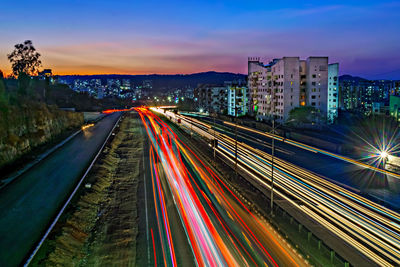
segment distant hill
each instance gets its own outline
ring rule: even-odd
[[[355,76],[347,75],[343,75],[339,76],[339,81],[350,81],[350,80],[358,82],[361,81],[367,81],[368,79],[363,78]]]
[[[242,74],[238,74],[226,72],[219,72],[209,71],[211,72],[206,72],[190,74],[161,75],[160,74],[140,75],[120,75],[116,74],[104,75],[74,75],[58,76],[62,79],[66,80],[70,82],[77,79],[83,80],[94,79],[101,79],[103,84],[105,84],[107,79],[129,79],[136,85],[142,85],[144,80],[152,80],[153,88],[157,90],[164,90],[176,88],[192,87],[193,88],[200,84],[222,84],[226,81],[241,80],[246,80],[246,75]]]
[[[379,79],[366,79],[361,77],[348,75],[341,75],[343,76],[339,76],[339,80],[342,81],[352,81],[357,83],[360,82],[368,82],[366,81],[373,82],[390,82],[388,83],[395,81],[399,81],[397,80]]]

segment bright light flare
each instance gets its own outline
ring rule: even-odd
[[[383,159],[385,159],[389,156],[388,152],[384,150],[385,151],[381,151],[379,156]]]

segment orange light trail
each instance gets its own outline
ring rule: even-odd
[[[230,202],[237,202],[242,212],[246,213],[262,227],[260,222],[245,206],[211,169],[172,131],[170,127],[157,116],[145,108],[136,108],[144,125],[152,145],[151,156],[154,165],[157,154],[159,164],[156,172],[163,172],[172,195],[194,255],[196,262],[201,266],[232,266],[243,265],[247,266],[264,265],[267,261],[269,266],[279,266],[251,228],[245,221]],[[279,250],[284,250],[274,236],[264,227],[264,237],[272,241]],[[292,266],[299,266],[289,253],[285,254]],[[157,180],[159,175],[152,175],[152,179]],[[228,199],[227,192],[234,197]],[[164,228],[168,229],[168,222]]]

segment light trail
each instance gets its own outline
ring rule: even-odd
[[[400,215],[393,211],[364,198],[313,173],[275,157],[274,164],[276,194],[287,201],[300,210],[317,221],[321,222],[323,226],[381,266],[400,265]],[[270,190],[271,156],[244,143],[238,142],[238,167],[261,185]],[[195,132],[200,136],[209,141],[213,140],[215,134],[218,144],[216,150],[219,155],[234,164],[235,160],[235,140],[223,134],[216,132],[208,125],[193,119],[187,119],[182,116],[167,111],[165,115],[175,121],[179,118],[182,126]],[[328,154],[359,165],[370,168],[374,167],[328,152],[271,134],[263,133],[265,135],[278,140],[291,143],[297,146],[302,146],[315,152]],[[157,113],[161,110],[152,109]]]
[[[174,249],[166,250],[167,245],[174,246],[173,235],[168,224],[168,215],[165,208],[165,189],[170,191],[198,266],[251,266],[258,265],[279,266],[274,258],[278,255],[279,260],[287,265],[298,266],[301,259],[294,253],[286,250],[274,234],[269,231],[258,217],[251,213],[241,201],[217,175],[182,141],[176,135],[158,116],[144,108],[136,108],[143,122],[151,143],[152,180],[154,188],[153,193],[158,192],[158,196],[154,196],[157,205],[156,212],[162,242],[165,255],[164,264],[168,265],[174,262]],[[273,244],[273,253],[266,248],[266,243]],[[160,181],[161,177],[165,177],[167,187]]]
[[[400,174],[395,173],[369,165],[365,163],[337,154],[305,144],[289,139],[281,137],[281,136],[256,130],[248,127],[238,125],[237,127],[244,130],[248,131],[271,138],[300,148],[308,151],[316,153],[320,153],[346,162],[370,169],[380,173],[387,174],[399,179],[400,179]],[[229,125],[233,127],[236,125],[229,122],[224,122],[224,124]]]

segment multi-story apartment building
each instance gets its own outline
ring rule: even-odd
[[[377,80],[368,80],[356,77],[346,76],[340,81],[339,88],[339,105],[340,109],[350,111],[358,112],[368,116],[374,113],[374,105],[376,108],[378,102],[382,106],[389,106],[389,95],[396,95],[397,89],[398,81]]]
[[[218,85],[200,84],[194,91],[194,96],[197,101],[197,109],[204,112],[212,112],[223,113],[227,112],[228,97],[227,92],[228,94],[228,89],[226,86]]]
[[[194,97],[194,89],[192,88],[187,88],[184,93],[184,97],[189,99],[193,99]]]
[[[400,96],[398,95],[391,95],[390,98],[390,107],[389,105],[390,111],[390,115],[396,119],[396,120],[400,122]]]
[[[287,120],[290,112],[293,108],[301,106],[312,106],[319,110],[322,114],[327,116],[328,122],[332,122],[337,115],[337,105],[332,104],[337,100],[337,92],[334,96],[334,91],[337,90],[338,74],[338,63],[328,65],[328,57],[310,57],[303,61],[298,57],[284,57],[280,59],[275,59],[268,64],[264,64],[257,58],[249,58],[248,63],[248,69],[249,107],[250,114],[254,116],[259,120],[270,120],[273,116],[279,121],[283,122]],[[330,87],[328,83],[329,77],[331,81]]]
[[[248,90],[247,86],[235,85],[229,85],[228,87],[227,85],[228,92],[227,90],[228,100],[227,113],[231,116],[242,116],[247,114],[248,112]]]
[[[357,102],[357,91],[355,90],[354,81],[344,80],[345,81],[340,81],[339,86],[339,108],[343,110],[349,110],[354,109]]]
[[[393,83],[393,87],[391,92],[390,95],[400,95],[400,81],[398,80],[399,81],[394,81]]]
[[[130,90],[131,88],[131,81],[128,79],[123,79],[122,82],[122,84],[120,88],[122,90]]]
[[[96,88],[101,86],[102,85],[101,80],[102,79],[91,79],[89,84],[91,85],[89,86]]]
[[[327,119],[328,123],[333,123],[338,116],[339,98],[339,66],[338,62],[333,64],[329,64],[328,67],[328,102]]]

